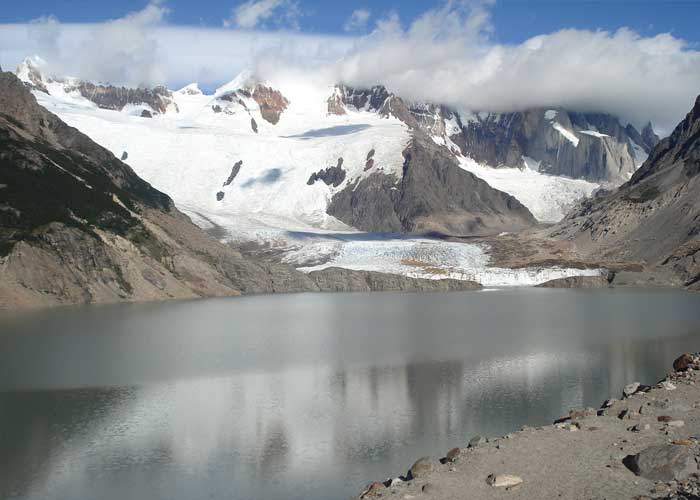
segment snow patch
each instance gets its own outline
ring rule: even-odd
[[[546,118],[544,119],[550,120],[550,121],[555,119],[558,113],[556,110],[553,110],[551,109],[546,111],[544,117]]]
[[[557,122],[554,122],[552,125],[555,130],[556,130],[576,147],[578,146],[579,142],[579,138],[571,131],[570,131]]]
[[[562,219],[578,200],[590,196],[601,185],[583,180],[557,176],[553,176],[540,173],[534,168],[540,165],[530,158],[522,157],[528,168],[524,169],[510,168],[493,168],[481,165],[469,158],[460,158],[460,166],[484,180],[491,186],[514,196],[529,209],[538,221],[550,223],[557,222]]]
[[[595,130],[582,130],[578,132],[584,134],[599,138],[603,138],[610,137],[609,135],[605,134],[603,134]]]

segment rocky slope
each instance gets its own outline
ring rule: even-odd
[[[505,231],[516,231],[535,225],[536,221],[530,212],[514,197],[492,188],[485,182],[469,172],[460,169],[456,161],[445,148],[437,145],[419,131],[414,131],[412,140],[403,153],[404,161],[402,177],[377,173],[349,185],[334,195],[328,208],[328,213],[349,225],[365,231],[426,233],[431,232],[454,235],[472,235],[495,234]]]
[[[631,180],[616,191],[585,202],[549,234],[554,237],[573,241],[578,249],[585,254],[628,261],[637,261],[648,267],[667,271],[671,284],[678,284],[700,290],[700,174],[700,97],[692,110],[670,135],[657,144],[642,167],[634,175]]]
[[[425,289],[426,285],[418,280],[381,276],[344,283],[334,274],[320,273],[312,278],[288,266],[251,259],[209,237],[175,208],[170,198],[152,187],[108,151],[40,106],[26,87],[12,73],[0,73],[0,254],[0,308],[32,307],[64,304],[167,299],[268,292],[318,291],[330,282],[345,290],[389,289],[408,290]]]

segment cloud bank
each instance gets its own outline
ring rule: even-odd
[[[465,109],[505,112],[534,107],[561,106],[580,111],[608,111],[638,125],[650,120],[666,129],[671,128],[689,110],[700,91],[700,52],[668,33],[646,38],[624,27],[616,32],[565,30],[532,38],[518,45],[501,45],[491,42],[492,26],[487,4],[451,1],[439,9],[429,11],[404,28],[395,16],[379,23],[372,34],[359,42],[353,50],[334,66],[337,80],[356,86],[366,86],[380,82],[398,94],[410,99],[434,101]]]
[[[241,69],[254,68],[262,77],[273,79],[282,73],[363,87],[381,83],[406,99],[439,102],[460,109],[506,112],[533,107],[563,106],[573,110],[610,112],[638,126],[650,120],[668,132],[690,108],[700,90],[700,51],[669,33],[646,38],[624,27],[614,32],[567,29],[535,37],[513,46],[493,42],[494,27],[488,10],[493,1],[450,0],[405,25],[395,12],[378,19],[367,36],[314,35],[293,31],[263,31],[254,29],[294,10],[291,0],[251,0],[236,7],[227,25],[235,29],[180,27],[167,24],[168,6],[160,1],[150,2],[143,10],[100,24],[64,24],[51,17],[24,24],[0,25],[0,65],[12,67],[28,55],[37,54],[50,62],[53,72],[119,84],[146,85],[166,83],[172,86],[198,81],[205,88],[213,88],[232,79]],[[371,14],[355,11],[347,23],[348,29],[358,30],[369,21]]]

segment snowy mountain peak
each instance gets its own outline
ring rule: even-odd
[[[203,93],[199,87],[198,83],[194,82],[176,91],[177,94],[186,95],[203,95]]]
[[[44,77],[43,72],[47,66],[47,62],[39,56],[35,55],[26,58],[18,65],[15,71],[16,76],[24,83],[44,92],[47,92],[46,85],[47,81]]]
[[[214,94],[217,97],[242,89],[247,89],[253,86],[257,83],[260,83],[251,70],[246,69],[240,72],[234,79],[218,88],[216,90]]]

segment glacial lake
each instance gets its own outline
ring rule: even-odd
[[[303,294],[131,305],[76,307],[0,316],[0,499],[126,500],[281,499],[343,500],[358,494],[367,482],[402,475],[416,458],[425,455],[442,456],[451,447],[463,445],[474,435],[499,436],[527,425],[547,425],[573,407],[596,406],[634,380],[652,384],[665,375],[678,353],[700,350],[700,295],[670,291],[515,289],[442,294]]]

